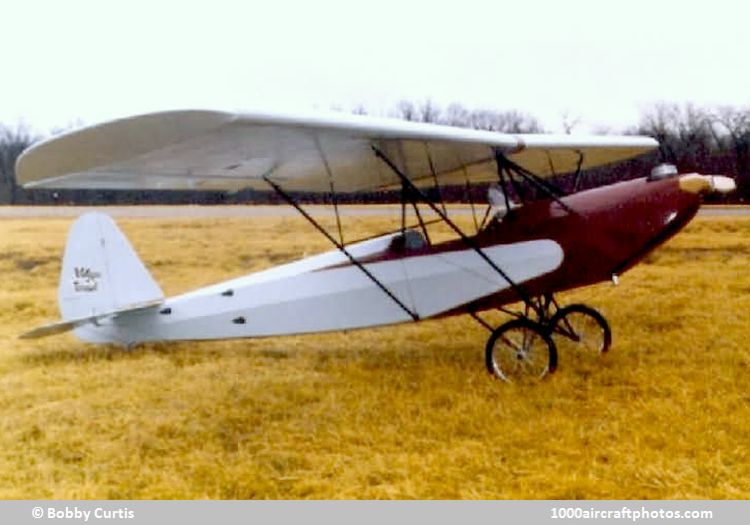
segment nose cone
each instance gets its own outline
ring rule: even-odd
[[[729,193],[736,190],[736,184],[733,178],[719,175],[711,176],[714,191],[722,194]]]
[[[736,183],[732,178],[720,175],[704,175],[695,173],[679,176],[679,185],[680,189],[687,192],[696,194],[703,193],[717,193],[726,194],[736,189]]]

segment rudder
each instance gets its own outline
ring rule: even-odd
[[[97,212],[82,214],[71,227],[65,249],[58,291],[59,306],[62,317],[65,321],[138,308],[164,299],[163,293],[135,252],[127,239],[108,215]]]

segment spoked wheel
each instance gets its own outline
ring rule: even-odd
[[[544,328],[540,325],[527,319],[516,319],[502,325],[493,331],[486,345],[486,365],[489,373],[502,380],[513,383],[531,383],[539,381],[556,369],[557,363],[557,353],[555,344]]]
[[[549,323],[551,334],[557,336],[558,345],[564,352],[567,347],[583,354],[599,355],[608,351],[611,344],[611,331],[607,321],[598,311],[584,304],[573,304],[560,309],[554,314]]]

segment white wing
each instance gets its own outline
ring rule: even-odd
[[[656,141],[647,137],[618,136],[516,135],[345,114],[285,114],[261,112],[238,114],[207,111],[177,111],[143,115],[105,123],[75,131],[35,145],[21,155],[16,170],[18,181],[26,187],[57,188],[160,189],[197,189],[214,190],[269,189],[263,177],[268,176],[286,189],[313,192],[328,192],[332,187],[339,192],[366,191],[400,186],[398,179],[373,153],[373,146],[379,148],[417,183],[432,184],[436,175],[440,185],[497,180],[493,150],[499,149],[515,162],[540,176],[573,171],[580,165],[584,169],[630,158],[657,147]]]

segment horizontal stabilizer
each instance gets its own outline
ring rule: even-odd
[[[41,326],[20,335],[18,339],[35,339],[64,333],[76,329],[89,323],[94,324],[103,319],[112,317],[113,318],[126,313],[130,313],[160,306],[164,300],[156,300],[149,303],[138,305],[113,311],[81,318],[62,321]]]

